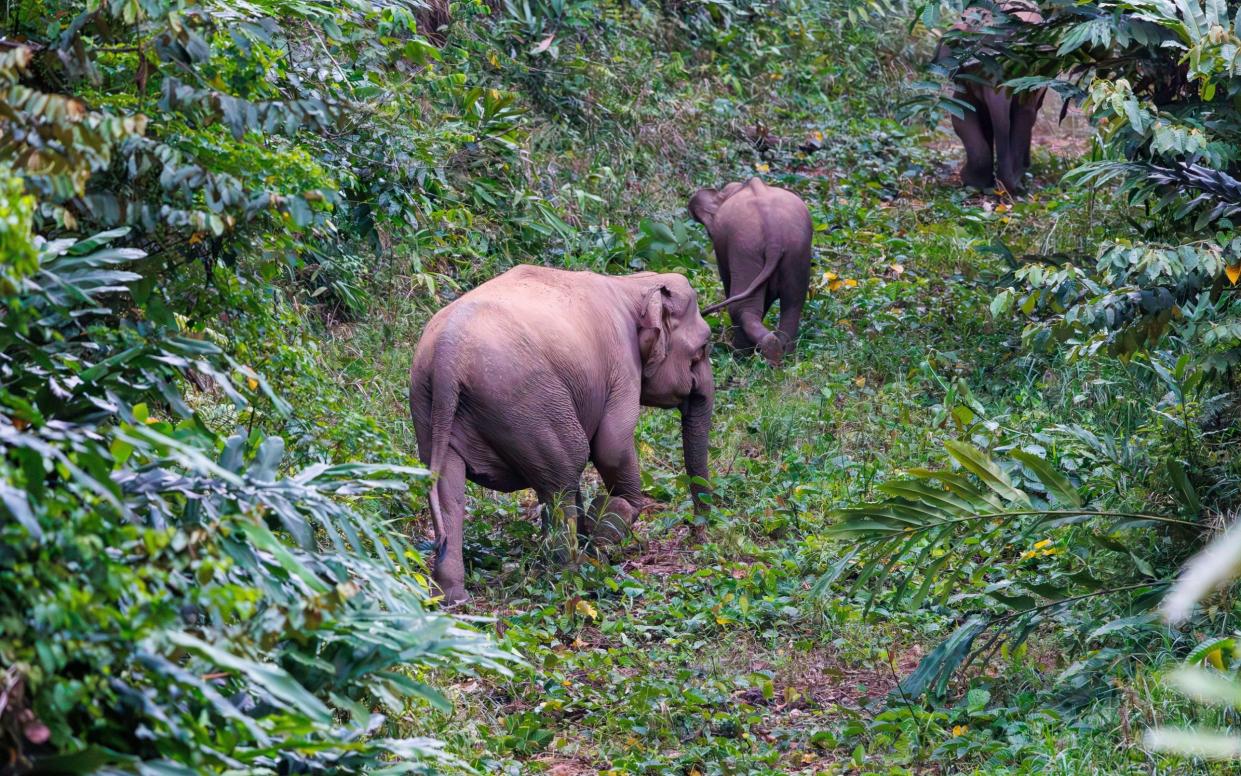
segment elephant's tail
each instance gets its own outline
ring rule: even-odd
[[[705,316],[711,314],[732,304],[748,297],[764,286],[778,266],[783,256],[783,249],[770,245],[765,249],[764,258],[764,264],[758,276],[754,279],[746,290],[711,305],[703,309],[701,314]]]
[[[443,465],[451,439],[452,427],[458,404],[460,386],[452,370],[441,367],[435,370],[432,378],[430,419],[431,445],[429,468],[435,478],[430,490],[430,501],[435,537],[436,560],[440,559],[447,546],[447,538],[438,488],[438,479],[442,473]]]

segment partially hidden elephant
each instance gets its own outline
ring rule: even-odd
[[[1046,88],[1015,93],[997,83],[1002,77],[993,64],[987,65],[976,59],[957,60],[957,55],[947,43],[941,43],[935,56],[937,62],[955,65],[958,77],[954,78],[954,97],[969,107],[962,116],[952,116],[952,125],[964,148],[966,157],[960,173],[962,185],[983,189],[993,188],[997,180],[1008,194],[1019,194],[1025,190],[1024,177],[1030,166],[1030,151],[1035,123],[1046,94]],[[996,6],[997,10],[1021,22],[1035,24],[1043,21],[1036,5],[1026,0],[1001,0]],[[987,8],[973,7],[956,26],[957,30],[974,31],[991,28],[994,13]]]
[[[645,273],[619,277],[525,265],[512,269],[457,298],[431,318],[417,346],[411,371],[410,402],[420,458],[435,476],[429,498],[436,537],[433,577],[448,605],[466,600],[462,549],[466,479],[499,492],[533,489],[546,510],[560,505],[585,536],[590,533],[579,484],[588,460],[597,468],[608,494],[609,508],[628,523],[645,504],[634,438],[641,406],[680,409],[685,466],[696,511],[706,510],[709,435],[714,398],[709,326],[700,315],[695,292],[682,275]]]
[[[745,183],[733,182],[718,190],[708,188],[697,191],[689,201],[690,215],[705,227],[712,241],[726,299],[703,309],[704,316],[727,307],[732,324],[731,335],[734,347],[744,351],[756,348],[773,367],[794,348],[810,280],[813,224],[805,203],[793,192],[767,185],[755,176]],[[780,302],[779,324],[775,332],[764,327],[763,318],[776,300]]]

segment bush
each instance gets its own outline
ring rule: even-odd
[[[411,708],[445,708],[448,702],[426,682],[432,669],[505,671],[514,658],[454,618],[427,611],[428,587],[421,558],[382,513],[427,474],[419,468],[381,463],[335,463],[317,450],[288,457],[282,436],[291,408],[255,364],[281,367],[289,297],[268,285],[286,270],[303,303],[327,296],[358,310],[361,238],[341,235],[336,218],[361,219],[371,203],[348,199],[367,172],[317,146],[347,136],[345,103],[367,99],[367,81],[437,56],[415,32],[411,7],[365,3],[223,6],[156,2],[91,4],[74,17],[31,1],[6,6],[4,23],[23,40],[0,47],[0,252],[0,438],[0,748],[7,766],[23,771],[157,770],[172,773],[409,770],[463,765],[434,740],[404,736],[394,720]]]

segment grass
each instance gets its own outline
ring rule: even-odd
[[[1056,633],[1035,637],[1026,653],[996,660],[941,704],[916,704],[889,694],[920,657],[954,626],[950,611],[864,611],[844,589],[817,590],[814,583],[843,550],[824,534],[828,510],[872,496],[874,485],[910,467],[936,465],[948,438],[1046,442],[1049,426],[1078,422],[1128,439],[1151,420],[1146,404],[1120,388],[1132,374],[1029,354],[1019,346],[1022,320],[993,318],[987,308],[1006,266],[990,248],[1001,243],[1015,252],[1079,249],[1102,229],[1079,196],[1051,184],[1072,160],[1037,152],[1035,193],[1017,202],[962,192],[951,183],[956,149],[939,134],[905,129],[892,120],[909,54],[901,37],[822,22],[813,41],[797,41],[795,18],[742,43],[772,46],[745,59],[653,35],[651,23],[622,16],[619,31],[586,51],[601,105],[627,104],[630,110],[571,126],[537,101],[528,106],[530,175],[576,231],[555,256],[501,255],[467,265],[422,268],[414,256],[398,255],[374,284],[367,316],[332,328],[322,346],[340,387],[409,454],[415,449],[405,396],[409,360],[423,323],[451,295],[441,277],[434,295],[424,283],[444,271],[467,287],[524,260],[611,271],[682,268],[706,300],[718,298],[719,284],[703,233],[693,225],[672,254],[615,253],[599,247],[600,229],[617,227],[637,239],[640,222],[687,223],[684,205],[694,188],[759,175],[804,197],[816,222],[814,287],[796,356],[779,371],[731,352],[720,334],[713,356],[718,390],[711,459],[719,502],[698,537],[691,526],[675,413],[646,411],[637,430],[645,489],[662,504],[607,559],[566,559],[536,528],[530,494],[500,495],[472,487],[467,538],[468,585],[476,597],[469,611],[532,665],[511,681],[478,676],[451,686],[452,714],[411,713],[402,730],[438,734],[485,772],[616,773],[1054,773],[1187,772],[1199,766],[1146,754],[1138,744],[1145,724],[1184,717],[1189,710],[1157,684],[1158,657],[1108,699],[1077,715],[1049,711],[1041,699],[1067,661]],[[825,150],[810,156],[794,150],[801,136],[821,131]],[[760,151],[745,132],[764,124],[781,141]],[[410,530],[430,533],[425,515]]]

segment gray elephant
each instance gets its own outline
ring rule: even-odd
[[[809,285],[813,232],[812,221],[805,203],[791,191],[767,185],[755,176],[745,183],[731,183],[719,190],[707,188],[696,192],[689,201],[689,210],[693,218],[705,227],[712,241],[726,299],[703,309],[704,316],[727,307],[732,323],[732,342],[740,350],[758,349],[771,365],[778,365],[783,355],[791,353],[795,343]],[[763,325],[763,318],[776,300],[780,300],[780,318],[777,331],[772,332]]]
[[[957,54],[946,40],[938,48],[935,55],[936,62],[955,71],[953,97],[968,106],[961,116],[952,116],[952,125],[964,148],[966,159],[961,169],[961,184],[981,189],[993,188],[997,180],[1010,195],[1024,192],[1024,177],[1030,166],[1030,151],[1035,123],[1047,89],[1016,92],[998,85],[1003,76],[995,62],[969,57]],[[999,0],[994,9],[1017,23],[1039,24],[1043,20],[1037,6],[1027,0]],[[955,30],[973,33],[992,28],[994,11],[989,7],[971,7],[956,26]],[[984,45],[996,36],[990,35],[982,38]]]
[[[683,275],[644,273],[621,277],[520,265],[468,292],[439,311],[428,324],[416,349],[411,375],[410,402],[420,457],[436,477],[430,496],[437,546],[433,577],[448,604],[466,600],[462,551],[466,479],[504,493],[532,487],[546,509],[557,504],[588,535],[587,514],[580,493],[580,479],[588,460],[598,469],[609,496],[609,508],[629,522],[644,503],[634,439],[641,405],[680,409],[684,458],[696,510],[705,510],[707,463],[714,385],[709,355],[710,329],[699,313],[695,292]]]

